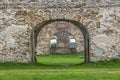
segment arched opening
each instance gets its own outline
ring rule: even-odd
[[[54,33],[54,35],[52,35],[50,42],[50,53],[55,54],[56,53],[57,43],[57,37]]]
[[[75,39],[73,35],[67,32],[63,32],[66,33],[63,35],[68,34],[65,38],[68,38],[60,41],[60,36],[61,32],[56,32],[58,33],[53,34],[50,40],[50,53],[53,54],[65,54],[63,53],[69,54],[73,54],[77,53],[77,49],[76,51],[77,45],[75,44],[77,44]],[[65,49],[67,50],[62,52],[62,48]],[[58,52],[59,49],[60,52]],[[62,38],[63,38],[63,37],[62,36]],[[78,51],[78,53],[79,53],[79,52]]]
[[[89,42],[89,35],[88,31],[83,25],[78,22],[72,20],[60,19],[56,19],[54,20],[50,20],[44,21],[36,26],[33,30],[31,34],[31,58],[32,62],[36,62],[36,56],[35,58],[36,54],[36,51],[35,51],[37,43],[37,39],[38,35],[42,28],[43,28],[47,25],[54,22],[61,21],[67,22],[72,24],[76,26],[82,33],[84,38],[84,49],[85,55],[83,56],[85,56],[84,60],[86,61],[84,62],[89,62],[90,61],[89,50],[89,45],[90,47]],[[74,49],[75,45],[75,39],[74,38],[70,38],[69,40],[69,44],[71,41],[72,45],[72,46],[69,47],[72,49]],[[57,43],[57,40],[55,40],[55,36],[54,36],[51,42]],[[54,43],[54,47],[57,47],[55,45]],[[71,45],[70,43],[69,45]]]
[[[73,35],[69,35],[69,46],[71,53],[76,53],[76,48],[77,44],[76,46],[76,41]]]

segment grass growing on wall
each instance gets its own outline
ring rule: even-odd
[[[114,60],[102,62],[95,62],[87,63],[77,64],[75,63],[81,62],[77,59],[79,58],[78,54],[73,56],[71,55],[53,55],[45,56],[41,58],[41,56],[37,56],[38,62],[34,63],[12,63],[8,62],[4,63],[0,63],[0,80],[120,80],[120,60]],[[51,60],[55,57],[56,57],[58,61],[48,61]],[[69,56],[69,60],[63,61],[64,58],[68,58]],[[65,63],[69,64],[73,64],[75,65],[65,65]],[[48,59],[49,60],[44,60],[44,59]],[[48,62],[45,64],[43,63]],[[59,66],[58,64],[59,62]],[[75,61],[77,62],[74,62]]]

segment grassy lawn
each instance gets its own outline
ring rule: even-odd
[[[54,55],[41,56],[37,56],[37,62],[42,63],[40,64],[53,65],[70,65],[79,64],[84,62],[84,54],[82,53],[80,54],[70,54],[58,55],[60,54]]]
[[[38,62],[34,63],[26,63],[28,64],[22,63],[9,63],[11,62],[4,63],[0,63],[0,80],[120,80],[120,60],[114,60],[102,62],[80,63],[84,61],[83,60],[80,56],[81,55],[51,55],[47,56],[37,56],[37,58]]]

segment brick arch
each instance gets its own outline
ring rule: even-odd
[[[47,25],[54,22],[59,21],[63,21],[68,22],[76,26],[77,28],[78,26],[78,28],[82,33],[84,37],[84,46],[85,58],[85,62],[89,62],[90,61],[89,50],[89,45],[90,47],[89,42],[89,33],[87,29],[80,23],[73,20],[63,19],[55,19],[51,20],[48,20],[44,21],[36,26],[32,31],[31,34],[30,38],[31,36],[31,42],[30,40],[31,44],[31,58],[32,62],[35,62],[36,60],[35,56],[36,56],[35,50],[37,42],[37,39],[38,35],[42,28],[43,28]]]

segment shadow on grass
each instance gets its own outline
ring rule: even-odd
[[[21,69],[19,70],[23,69],[27,69],[25,70],[30,69],[107,69],[116,68],[120,68],[120,59],[115,59],[110,61],[106,61],[102,62],[104,61],[94,62],[87,63],[73,64],[66,65],[64,64],[65,65],[60,65],[48,64],[44,64],[36,62],[37,63],[14,63],[10,62],[0,63],[0,70],[4,70],[15,69]]]

